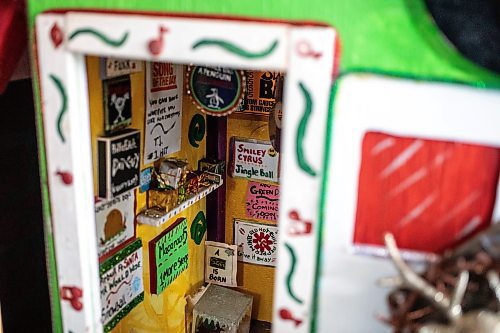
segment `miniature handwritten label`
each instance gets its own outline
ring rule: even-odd
[[[98,240],[98,254],[100,258],[106,255],[135,236],[135,194],[133,190],[117,196],[113,199],[100,201],[95,204],[96,231]]]
[[[138,239],[104,262],[100,267],[100,285],[101,303],[102,311],[101,316],[104,326],[104,331],[108,332],[116,326],[121,319],[125,316],[138,304],[144,300],[142,242]]]
[[[129,74],[134,72],[138,72],[142,70],[142,61],[126,59],[109,58],[105,58],[104,63],[105,71],[104,78],[112,77],[117,76]]]
[[[276,222],[277,220],[279,208],[279,186],[260,183],[258,182],[249,182],[246,197],[246,216],[251,218],[268,220]]]
[[[151,272],[150,277],[151,293],[158,295],[176,279],[188,266],[188,233],[187,220],[184,218],[179,218],[173,225],[168,228],[149,243],[150,269]]]
[[[241,177],[249,179],[256,179],[275,182],[278,182],[279,153],[274,149],[270,142],[266,141],[260,141],[248,139],[233,138],[233,177]]]
[[[183,66],[169,63],[146,62],[146,103],[145,130],[144,134],[145,138],[144,159],[145,164],[153,162],[166,155],[179,151],[181,146],[182,108],[183,84]]]
[[[111,198],[135,188],[140,185],[140,133],[136,130],[129,130],[118,135],[106,137],[98,137],[98,187],[99,197],[104,198]]]
[[[277,72],[246,71],[246,84],[247,92],[243,101],[243,105],[241,109],[236,112],[252,113],[254,114],[269,115],[276,101],[277,90],[279,86],[278,82],[282,76],[282,73]]]
[[[208,241],[204,244],[206,245],[205,254],[205,282],[224,286],[237,287],[237,282],[236,278],[237,272],[237,246],[221,243]]]
[[[247,221],[235,219],[234,236],[235,243],[238,247],[238,260],[243,262],[274,267],[276,264],[277,240],[278,234],[278,227],[276,226],[254,223]]]
[[[227,115],[239,108],[242,101],[245,89],[244,88],[245,78],[242,72],[228,68],[204,66],[193,66],[188,68],[188,92],[193,102],[201,111],[211,115],[220,116]]]

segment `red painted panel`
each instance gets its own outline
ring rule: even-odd
[[[362,157],[359,180],[357,208],[354,237],[354,244],[383,245],[383,233],[392,232],[401,248],[430,252],[440,252],[468,238],[489,225],[494,205],[500,169],[500,149],[469,144],[398,137],[380,133],[370,132],[365,135],[362,146]]]
[[[27,25],[25,15],[25,6],[24,1],[6,0],[0,0],[0,94],[5,89],[12,75],[27,44]]]

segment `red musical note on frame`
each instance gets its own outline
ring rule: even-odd
[[[288,233],[293,236],[306,235],[310,234],[312,231],[312,223],[311,221],[307,221],[301,218],[297,210],[291,210],[288,215],[291,220],[292,220],[288,229]]]
[[[279,314],[280,318],[286,321],[292,321],[295,325],[295,327],[297,327],[302,324],[303,320],[299,319],[294,317],[290,310],[286,309],[287,308],[283,308],[279,310]]]
[[[320,52],[314,51],[311,45],[308,41],[302,40],[297,43],[296,48],[297,53],[302,57],[311,57],[315,59],[318,59],[322,57],[322,52]]]
[[[151,54],[155,56],[159,55],[162,51],[164,44],[164,40],[163,38],[164,34],[168,32],[168,29],[160,25],[159,30],[159,34],[157,38],[152,40],[148,43],[148,48]]]
[[[56,22],[52,27],[50,31],[50,37],[56,49],[61,45],[64,39],[63,33],[61,29]]]
[[[77,311],[81,311],[83,308],[83,304],[81,301],[82,295],[83,297],[83,292],[81,288],[72,286],[73,287],[62,287],[61,290],[61,299],[64,300],[69,301],[72,307]]]
[[[56,175],[57,175],[61,178],[62,182],[66,185],[71,185],[73,181],[73,176],[70,172],[60,171],[56,171]]]

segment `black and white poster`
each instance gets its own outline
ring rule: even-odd
[[[132,129],[118,135],[98,138],[98,159],[99,197],[106,198],[111,198],[130,190],[140,185],[140,132]]]
[[[131,125],[132,119],[131,85],[129,76],[123,76],[103,81],[104,89],[104,114],[105,132],[108,133],[114,132],[125,128]]]
[[[166,155],[179,151],[181,147],[182,113],[183,79],[183,66],[169,63],[149,62],[146,65],[146,105],[145,130],[144,165],[153,162]]]

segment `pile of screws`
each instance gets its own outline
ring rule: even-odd
[[[459,317],[468,313],[490,312],[494,314],[500,312],[500,224],[492,227],[454,251],[447,253],[437,262],[430,264],[426,271],[420,276],[426,285],[423,289],[412,283],[411,278],[402,282],[401,277],[393,278],[396,289],[391,292],[388,297],[389,317],[380,319],[393,326],[395,333],[404,333],[423,332],[422,328],[431,325],[438,324],[449,327],[454,324],[453,319],[452,309],[447,313],[439,303],[438,298],[454,299],[458,289],[463,288],[458,305]],[[391,255],[396,266],[402,275],[404,280],[405,267],[401,268],[397,260]],[[467,275],[465,281],[459,282],[463,274]],[[437,330],[431,332],[442,332]],[[463,284],[462,288],[458,284]]]

